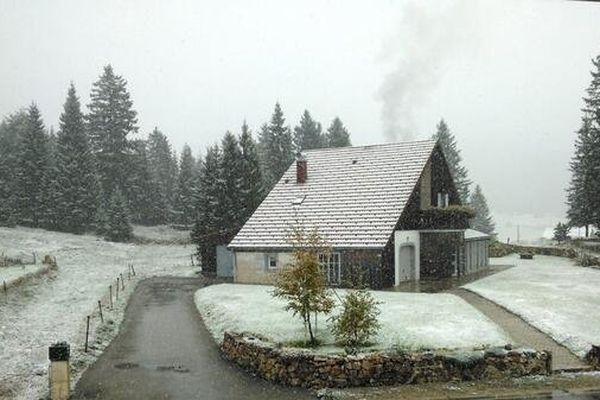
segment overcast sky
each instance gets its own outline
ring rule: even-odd
[[[69,81],[73,81],[84,105],[88,103],[90,87],[107,63],[126,78],[139,119],[141,137],[157,126],[167,134],[177,151],[187,142],[196,153],[220,138],[227,129],[237,132],[244,118],[255,131],[270,117],[275,101],[281,102],[288,123],[295,125],[305,107],[325,126],[338,115],[350,130],[354,144],[370,144],[410,138],[429,138],[442,116],[455,134],[472,179],[482,185],[493,211],[499,214],[523,213],[562,216],[575,130],[579,127],[581,98],[590,80],[591,58],[600,53],[600,3],[563,1],[354,1],[48,1],[0,0],[0,117],[36,101],[48,125],[56,128]]]

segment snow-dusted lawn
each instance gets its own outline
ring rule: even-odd
[[[163,243],[169,242],[185,244],[190,242],[190,231],[186,230],[177,230],[167,225],[151,226],[133,225],[133,233],[135,237],[147,241],[151,241]]]
[[[398,346],[407,349],[436,348],[470,348],[486,345],[504,345],[510,341],[503,331],[475,309],[459,298],[449,294],[429,294],[373,291],[373,295],[382,302],[380,320],[382,328],[375,340],[375,348],[382,349]],[[217,342],[222,341],[224,332],[248,332],[262,336],[278,343],[285,343],[305,339],[303,325],[299,317],[294,317],[284,310],[284,301],[274,298],[270,294],[273,288],[269,286],[230,284],[221,284],[203,288],[196,292],[195,298],[197,307],[210,331]],[[327,327],[328,323],[322,315],[318,322],[318,336],[326,345],[323,351],[337,351],[331,346],[334,340]],[[343,291],[339,289],[338,294],[343,295]]]
[[[535,255],[534,260],[520,260],[516,254],[502,258],[490,259],[497,264],[512,264],[516,267],[469,284],[465,287],[503,306],[517,314],[539,329],[548,334],[580,356],[584,356],[593,344],[600,344],[600,270],[575,266],[573,261],[565,258]]]
[[[36,253],[39,259],[45,254],[55,255],[59,268],[49,276],[36,278],[9,290],[7,296],[0,292],[0,398],[36,399],[45,396],[48,387],[47,378],[47,347],[56,340],[71,342],[72,348],[81,348],[85,317],[96,309],[98,300],[107,294],[109,284],[113,283],[119,273],[126,273],[128,263],[133,263],[138,276],[165,275],[193,275],[195,271],[190,265],[190,254],[193,250],[192,246],[174,245],[142,245],[111,243],[89,235],[74,235],[27,228],[0,228],[0,251],[6,249],[12,252]]]
[[[0,285],[6,284],[7,287],[11,287],[14,284],[20,281],[21,282],[39,273],[42,273],[50,268],[51,266],[40,263],[36,264],[20,265],[5,267],[0,267]]]

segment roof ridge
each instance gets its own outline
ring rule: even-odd
[[[419,140],[405,141],[385,143],[380,143],[365,145],[360,145],[340,147],[335,147],[319,148],[303,150],[302,149],[301,153],[315,152],[326,151],[334,151],[354,149],[362,149],[374,147],[389,147],[397,145],[407,144],[414,144],[435,143],[437,140],[429,139],[423,139]]]

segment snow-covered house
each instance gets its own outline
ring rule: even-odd
[[[234,281],[242,283],[270,283],[274,272],[291,261],[290,231],[297,225],[308,231],[316,229],[333,251],[320,256],[320,261],[331,284],[343,284],[347,274],[359,268],[371,287],[376,288],[398,285],[401,281],[442,278],[474,272],[487,265],[487,245],[489,238],[469,230],[465,236],[468,225],[468,212],[460,207],[460,200],[440,145],[433,141],[416,141],[379,145],[323,149],[304,151],[285,173],[266,198],[230,243],[228,248],[234,252]]]

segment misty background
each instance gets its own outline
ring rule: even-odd
[[[435,125],[443,117],[456,137],[471,180],[482,185],[498,227],[499,239],[516,238],[517,224],[522,238],[536,238],[565,216],[565,190],[570,176],[568,166],[580,120],[581,99],[590,81],[591,58],[600,53],[600,3],[569,1],[377,1],[373,2],[329,1],[324,2],[242,1],[199,2],[189,1],[51,1],[0,0],[0,118],[36,100],[47,126],[56,127],[70,80],[75,83],[83,105],[88,104],[90,87],[108,63],[127,80],[139,121],[141,138],[158,125],[179,152],[185,142],[197,153],[221,138],[226,129],[238,133],[244,118],[254,131],[270,117],[275,102],[280,101],[289,125],[296,125],[304,108],[325,125],[338,115],[350,131],[354,145],[429,138],[435,131]]]

